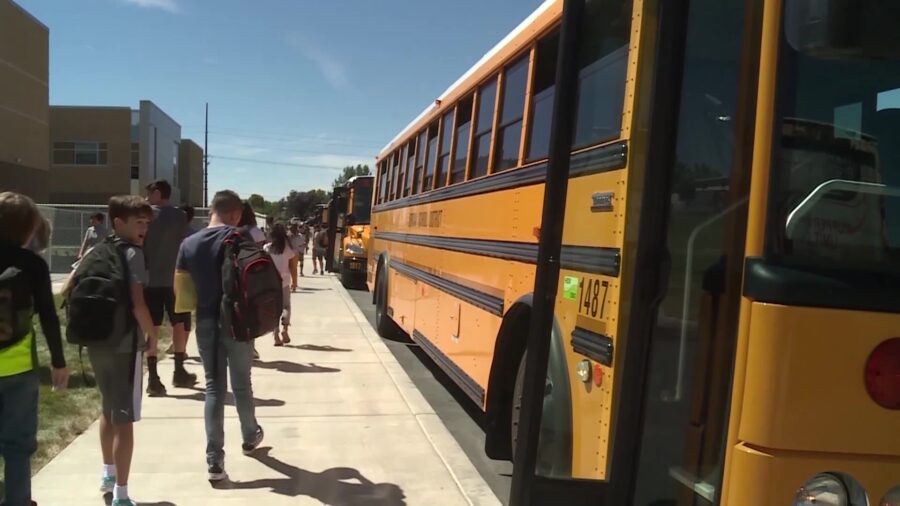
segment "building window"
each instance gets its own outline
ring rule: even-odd
[[[139,171],[140,161],[140,152],[139,143],[133,142],[131,145],[131,157],[130,155],[131,163],[130,167],[131,171],[131,179],[139,179],[140,175],[140,169]]]
[[[59,165],[87,165],[91,166],[104,165],[108,164],[108,144],[104,142],[54,142],[53,149],[53,163]]]

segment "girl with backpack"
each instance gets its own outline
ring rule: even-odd
[[[271,242],[265,245],[264,249],[271,257],[282,279],[283,301],[281,317],[282,332],[279,338],[277,327],[273,332],[275,346],[280,346],[292,342],[288,333],[291,308],[290,304],[292,279],[290,273],[291,260],[297,256],[297,252],[292,249],[285,224],[277,223],[271,229]]]

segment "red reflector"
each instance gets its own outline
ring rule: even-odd
[[[865,379],[866,389],[871,398],[879,405],[887,409],[900,410],[900,338],[893,338],[880,343],[871,353],[866,364]]]
[[[603,372],[602,368],[600,364],[594,364],[593,376],[595,385],[599,388],[602,384],[603,376]]]

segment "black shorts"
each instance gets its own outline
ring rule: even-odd
[[[144,293],[145,301],[151,316],[154,326],[162,326],[164,313],[168,316],[169,322],[173,325],[184,322],[186,330],[190,331],[191,321],[191,313],[175,313],[175,296],[173,287],[144,287]]]
[[[122,353],[88,347],[88,356],[94,372],[98,388],[101,394],[102,412],[113,425],[132,423],[140,420],[141,416],[142,385],[143,373],[142,367],[143,359],[143,353],[126,352]]]

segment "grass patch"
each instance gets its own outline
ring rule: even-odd
[[[63,346],[70,377],[68,390],[61,392],[52,392],[50,377],[50,354],[42,331],[36,318],[35,323],[38,357],[38,369],[40,380],[38,430],[38,448],[32,459],[32,470],[35,474],[77,437],[86,431],[100,415],[100,394],[96,387],[90,362],[85,351],[83,355],[83,363],[79,356],[79,348],[65,341],[65,311],[57,310],[63,331]],[[161,361],[165,356],[165,350],[171,342],[171,329],[164,326],[160,329],[159,354]],[[0,458],[0,496],[5,489],[3,481],[3,462]],[[62,300],[57,294],[54,299],[58,309]],[[96,465],[100,465],[100,457],[98,453]]]

